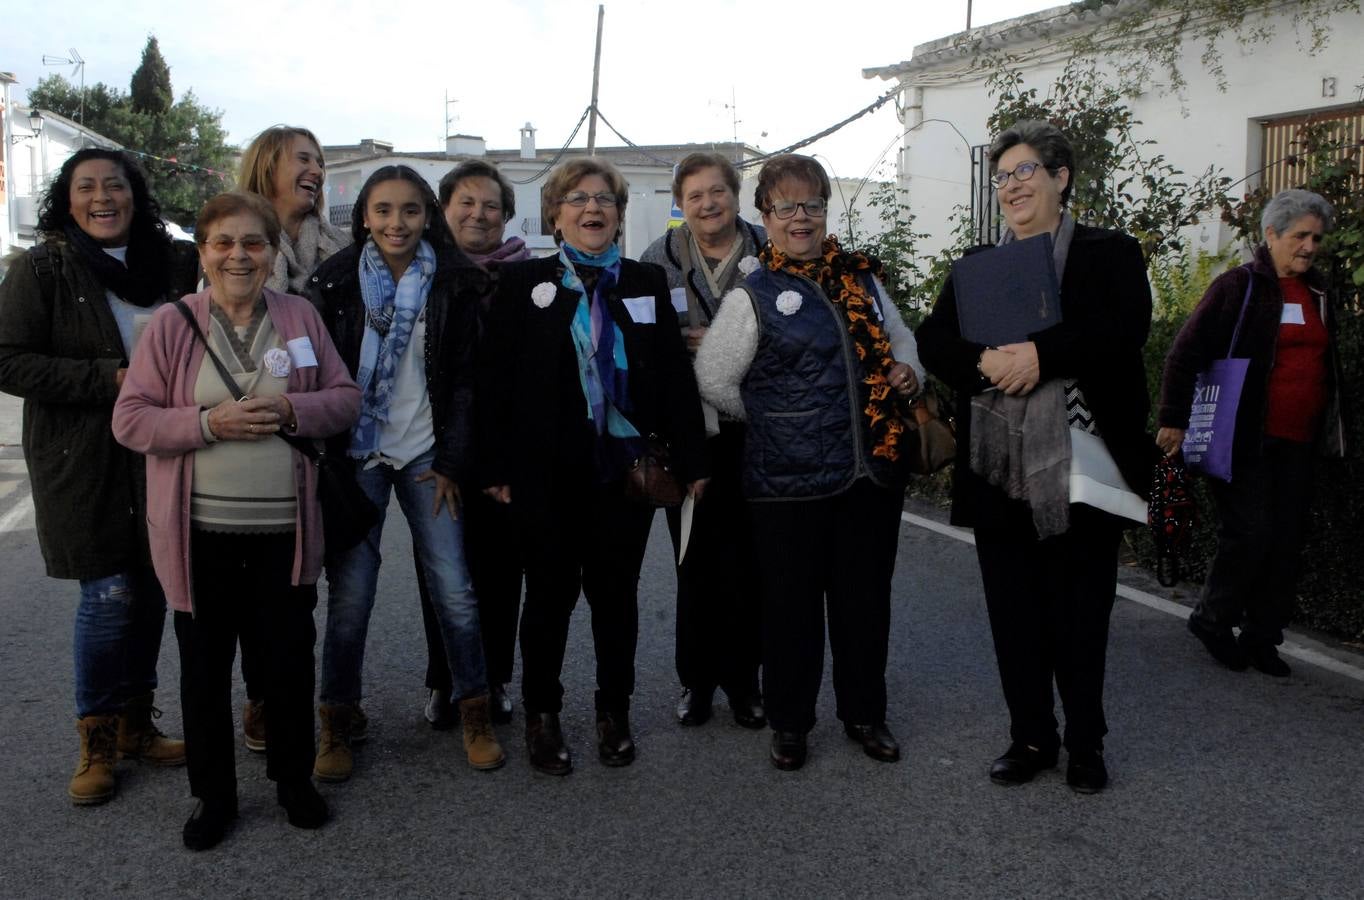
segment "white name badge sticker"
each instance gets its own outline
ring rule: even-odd
[[[683,314],[687,313],[688,309],[688,303],[686,293],[686,289],[681,286],[676,288],[672,288],[670,293],[672,306],[678,313]]]
[[[635,324],[656,324],[655,298],[651,296],[644,296],[640,297],[626,298],[621,299]]]
[[[291,362],[295,368],[310,367],[316,367],[318,363],[309,337],[305,336],[288,341],[286,345]]]
[[[1284,303],[1281,319],[1281,324],[1301,325],[1305,325],[1305,319],[1302,305],[1298,303]]]

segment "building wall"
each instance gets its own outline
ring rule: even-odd
[[[1221,41],[1227,91],[1221,92],[1200,61],[1201,44],[1185,45],[1180,65],[1189,85],[1182,99],[1154,88],[1129,102],[1140,125],[1139,134],[1158,141],[1148,152],[1163,154],[1172,165],[1193,176],[1214,165],[1234,180],[1248,179],[1233,191],[1246,191],[1258,185],[1257,171],[1261,166],[1261,122],[1268,119],[1357,103],[1364,70],[1359,48],[1364,45],[1364,14],[1340,13],[1333,20],[1329,44],[1313,56],[1301,47],[1290,16],[1281,12],[1271,16],[1275,34],[1270,41],[1242,46],[1231,36]],[[952,243],[951,226],[954,206],[970,204],[970,145],[988,142],[984,123],[995,106],[980,80],[922,87],[921,119],[915,119],[915,92],[911,87],[904,102],[909,109],[906,127],[920,120],[946,119],[965,135],[965,142],[946,124],[928,121],[906,136],[900,162],[901,181],[916,219],[915,228],[931,235],[921,246],[929,255]],[[1189,231],[1198,245],[1214,250],[1231,242],[1230,232],[1215,213]],[[1025,87],[1036,87],[1044,93],[1062,72],[1062,62],[1029,65],[1025,73]],[[1335,79],[1335,97],[1323,97],[1323,79]],[[926,75],[917,73],[906,78],[909,84]]]

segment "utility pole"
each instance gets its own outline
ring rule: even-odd
[[[971,28],[972,10],[972,0],[967,0],[967,8],[966,29],[968,32]]]
[[[587,150],[589,156],[595,156],[595,142],[597,118],[597,107],[602,37],[604,13],[604,5],[599,4],[599,10],[596,37],[590,111],[589,116],[589,128],[587,140]]]

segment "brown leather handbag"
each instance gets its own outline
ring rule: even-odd
[[[656,435],[650,435],[646,441],[645,449],[628,470],[625,481],[625,494],[628,499],[641,504],[654,507],[669,507],[680,506],[686,494],[686,490],[673,471],[669,447]]]
[[[911,403],[911,415],[904,418],[907,435],[912,435],[912,439],[906,443],[910,471],[916,474],[929,475],[941,470],[954,460],[956,452],[955,423],[953,417],[940,415],[941,401],[931,389],[927,388]]]

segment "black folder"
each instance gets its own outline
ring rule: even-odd
[[[953,264],[952,275],[961,336],[967,340],[991,346],[1027,341],[1030,335],[1062,322],[1059,294],[1053,259],[1053,242],[1049,232],[1035,237],[1014,241],[964,257]]]

